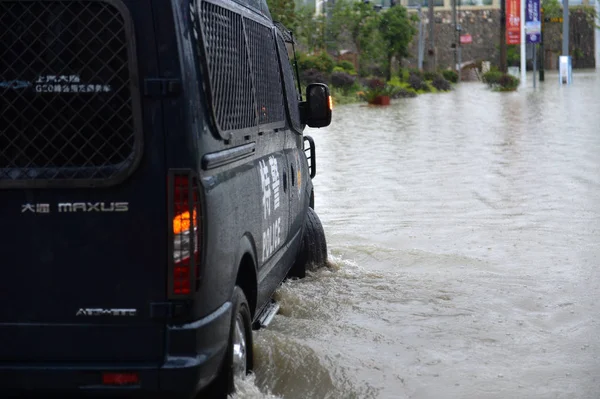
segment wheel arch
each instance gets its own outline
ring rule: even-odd
[[[239,245],[238,256],[236,257],[237,263],[236,285],[242,289],[248,301],[252,318],[254,319],[257,305],[258,289],[257,275],[256,250],[254,241],[250,235],[246,234],[242,238]]]

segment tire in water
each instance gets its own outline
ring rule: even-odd
[[[312,270],[327,265],[327,247],[325,233],[323,227],[317,214],[312,208],[308,208],[301,244],[301,248],[294,265],[288,274],[287,278],[304,278],[307,270]]]

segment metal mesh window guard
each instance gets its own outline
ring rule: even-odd
[[[222,132],[249,128],[257,126],[257,115],[252,88],[250,65],[246,50],[242,16],[221,6],[204,1],[201,5],[201,16],[203,25],[204,45],[209,70],[212,99],[216,120]]]
[[[130,22],[124,15],[120,0],[42,1],[0,0],[0,188],[30,184],[65,185],[109,184],[125,177],[133,168],[141,155],[141,132],[137,119],[139,102],[130,80],[135,67],[134,54]]]
[[[282,66],[289,116],[291,120],[292,127],[296,130],[300,132],[302,131],[302,126],[300,118],[298,92],[295,84],[294,75],[287,51],[285,43],[281,37],[277,34],[277,42]]]
[[[271,29],[257,22],[245,18],[245,23],[248,40],[248,44],[256,93],[256,103],[259,116],[259,124],[268,124],[280,122],[281,128],[284,124],[284,107],[282,99],[283,93],[274,37]]]

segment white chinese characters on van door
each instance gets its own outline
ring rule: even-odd
[[[280,204],[280,192],[281,188],[278,164],[277,159],[272,155],[267,161],[263,160],[259,161],[259,171],[261,179],[261,183],[263,212],[263,217],[267,222],[267,227],[262,234],[262,260],[263,262],[270,257],[281,244],[281,216],[273,220],[271,216],[272,210],[274,215]]]

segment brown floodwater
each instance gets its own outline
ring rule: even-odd
[[[370,107],[360,104],[334,107],[334,119],[330,127],[306,131],[315,139],[319,171],[315,179],[316,208],[327,234],[331,265],[301,280],[285,283],[276,293],[282,309],[268,328],[255,332],[255,374],[240,386],[236,398],[570,398],[600,398],[600,74],[594,71],[575,71],[573,85],[559,86],[557,75],[547,72],[545,82],[532,89],[530,73],[527,87],[513,93],[494,93],[481,83],[462,83],[449,93],[421,95],[417,98],[396,100],[388,107]]]

